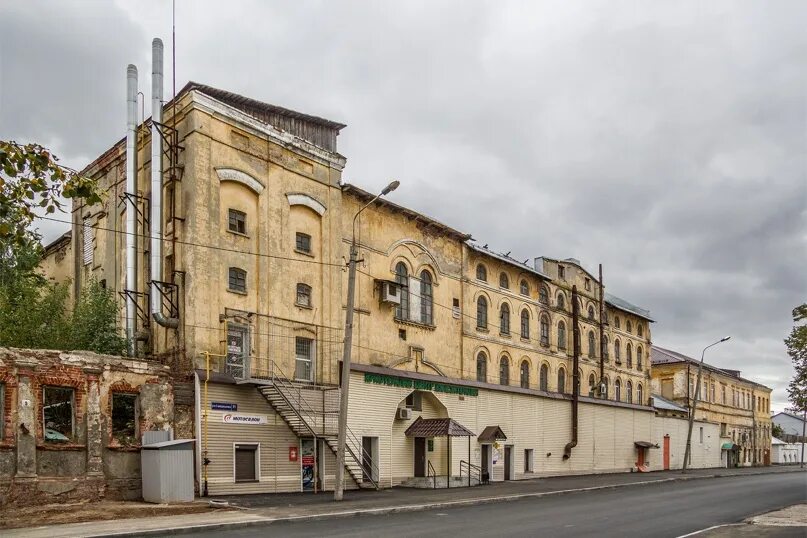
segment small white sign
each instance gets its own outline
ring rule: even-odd
[[[268,424],[268,420],[266,415],[251,415],[243,414],[225,413],[222,418],[223,422],[227,424],[236,424],[259,425]]]

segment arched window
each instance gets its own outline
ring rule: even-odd
[[[503,335],[510,335],[510,311],[508,303],[502,303],[500,311],[500,333]]]
[[[637,323],[637,330],[638,336],[642,337],[643,335],[643,326],[641,323]]]
[[[521,311],[521,317],[520,315],[521,323],[521,337],[525,339],[530,339],[530,321],[529,312],[526,308]]]
[[[633,332],[632,331],[632,324],[630,320],[627,320],[626,323],[626,331],[629,333]]]
[[[433,325],[433,291],[432,278],[429,272],[425,270],[421,272],[420,290],[421,298],[421,323],[429,325]]]
[[[542,346],[549,346],[549,338],[550,340],[549,331],[549,319],[547,315],[543,314],[540,319],[539,327],[540,331],[540,342]]]
[[[602,380],[603,390],[601,396],[602,398],[609,399],[610,382],[609,378],[607,376]]]
[[[621,364],[621,354],[620,343],[619,339],[615,339],[614,344],[614,351],[615,361],[617,364]]]
[[[500,362],[500,385],[509,385],[509,359],[506,357],[501,357]]]
[[[481,281],[487,281],[487,271],[485,266],[481,264],[478,264],[476,270],[476,278]]]
[[[549,291],[546,285],[541,285],[539,289],[539,302],[543,304],[548,305],[549,303]]]
[[[618,377],[615,381],[615,400],[617,401],[621,401],[621,382],[619,378]]]
[[[593,305],[589,305],[588,308],[588,319],[593,321],[594,319],[595,321],[595,313]]]
[[[632,344],[629,341],[626,346],[626,365],[628,368],[632,368],[633,364]]]
[[[246,271],[240,268],[230,266],[228,274],[228,289],[237,293],[246,294]]]
[[[561,309],[565,309],[565,296],[561,293],[559,293],[557,297],[556,304],[557,308]]]
[[[558,330],[557,341],[558,348],[562,349],[566,349],[566,329],[564,321],[559,321],[557,329]]]
[[[529,289],[529,285],[526,280],[522,279],[520,282],[520,293],[525,296],[529,296],[530,291]]]
[[[499,286],[504,289],[509,289],[509,279],[506,273],[502,272],[501,274],[500,272]]]
[[[637,346],[636,355],[636,364],[637,370],[642,371],[643,367],[643,350],[641,346]]]
[[[520,371],[520,386],[523,388],[529,388],[529,363],[525,360],[521,362]]]
[[[595,336],[593,331],[589,331],[588,336],[588,353],[589,357],[594,358],[596,355],[596,341]]]
[[[615,328],[620,329],[620,318],[617,316],[615,316],[614,319],[614,324]]]
[[[558,371],[557,389],[559,393],[565,393],[565,388],[566,374],[565,369],[561,367]]]
[[[487,321],[488,307],[487,300],[485,296],[480,296],[477,301],[477,329],[487,329],[488,322]]]
[[[602,334],[602,346],[601,351],[603,355],[603,358],[607,360],[609,357],[608,339],[606,335]]]
[[[542,364],[540,368],[539,382],[539,386],[540,390],[544,391],[548,391],[548,381],[549,369],[546,364]]]
[[[633,388],[632,383],[629,379],[626,384],[626,399],[627,403],[633,403]]]
[[[590,391],[591,392],[595,391],[596,386],[596,378],[594,373],[589,374],[588,383]]]
[[[396,275],[395,279],[401,289],[400,297],[401,301],[399,305],[396,306],[395,313],[395,318],[403,320],[409,320],[409,303],[408,280],[408,271],[406,266],[403,262],[399,262],[396,266]]]
[[[312,305],[312,289],[309,285],[302,283],[298,283],[296,289],[296,305],[301,307],[310,308]]]
[[[477,356],[476,367],[476,376],[477,381],[483,382],[487,382],[487,357],[484,352],[480,351]]]
[[[641,384],[637,384],[637,403],[641,405],[644,405],[643,394],[643,388]]]

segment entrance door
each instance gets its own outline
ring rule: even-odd
[[[301,478],[303,491],[313,491],[315,484],[315,474],[314,470],[315,460],[315,444],[313,438],[303,438],[300,443],[301,447],[300,451],[301,457]]]
[[[414,440],[415,445],[414,456],[414,477],[426,477],[426,438],[416,437]]]
[[[487,444],[481,444],[481,465],[482,481],[485,482],[489,481],[490,473],[491,449],[491,445]]]
[[[512,478],[511,473],[513,469],[513,464],[512,457],[513,453],[512,446],[506,444],[505,448],[504,461],[504,480],[511,480]]]
[[[663,439],[663,470],[670,470],[670,439],[669,435],[665,435]]]

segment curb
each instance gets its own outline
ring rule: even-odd
[[[450,508],[507,502],[584,492],[616,489],[630,487],[698,480],[776,474],[769,472],[754,472],[750,473],[734,474],[716,473],[707,475],[681,476],[660,479],[559,490],[453,500],[372,508],[360,508],[349,510],[292,516],[275,517],[255,515],[255,519],[243,521],[176,526],[167,525],[158,529],[136,530],[124,530],[112,533],[83,533],[79,535],[86,538],[110,538],[152,536],[168,534],[187,534],[224,529],[238,529],[270,525],[275,523],[315,521],[363,516],[373,516],[422,511],[433,509]]]

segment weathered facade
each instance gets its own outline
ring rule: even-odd
[[[119,499],[140,499],[140,444],[143,431],[166,430],[175,426],[174,397],[169,368],[151,362],[79,352],[42,351],[2,348],[0,352],[0,401],[2,405],[0,421],[0,504],[7,505],[96,500],[104,498]]]
[[[720,425],[720,435],[722,442],[722,466],[733,466],[770,465],[771,434],[770,397],[771,389],[740,376],[740,371],[723,369],[704,363],[701,387],[701,393],[698,397],[695,418]],[[698,361],[677,352],[655,346],[652,349],[652,384],[654,392],[686,408],[691,410],[697,385]]]

